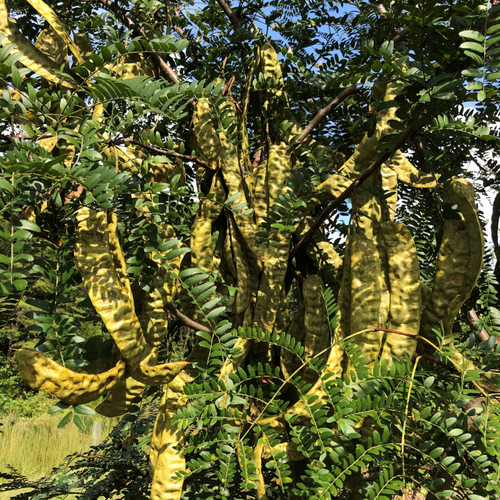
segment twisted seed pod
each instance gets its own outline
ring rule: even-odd
[[[345,248],[345,253],[343,263],[341,284],[338,296],[339,329],[339,333],[341,337],[345,337],[349,335],[351,330],[350,324],[351,310],[351,263],[352,241],[353,240],[352,235],[349,235],[346,241]]]
[[[104,373],[96,374],[83,374],[72,371],[60,365],[37,350],[31,349],[19,349],[16,354],[19,371],[23,379],[31,388],[44,391],[71,405],[82,404],[95,400],[115,385],[125,373],[125,363],[120,361],[112,368]]]
[[[377,121],[374,133],[370,137],[366,134],[355,149],[353,154],[340,168],[338,173],[342,174],[352,180],[367,169],[376,160],[378,156],[377,146],[381,138],[392,132],[393,128],[388,125],[389,120],[401,121],[396,115],[397,107],[393,106],[377,112]],[[372,92],[373,96],[385,102],[393,101],[399,92],[401,86],[396,82],[385,82],[379,81],[374,84]]]
[[[380,228],[386,252],[388,264],[387,268],[390,292],[390,319],[389,328],[395,330],[409,333],[418,334],[420,326],[421,308],[421,296],[420,269],[415,244],[408,230],[403,224],[391,221],[382,224]],[[416,347],[416,338],[407,337],[388,332],[381,357],[390,363],[392,356],[401,357],[406,354],[413,357]]]
[[[277,88],[267,89],[265,92],[269,99],[279,97],[283,95],[282,87],[284,83],[280,64],[276,52],[273,47],[269,42],[265,42],[261,47],[257,49],[257,59],[260,72],[269,77],[277,80]],[[263,107],[267,107],[266,103]]]
[[[57,33],[52,29],[45,29],[40,32],[35,43],[35,47],[52,60],[56,64],[60,66],[68,63],[68,56],[67,45]]]
[[[266,493],[266,486],[262,471],[262,459],[264,447],[264,443],[258,442],[254,449],[253,459],[256,465],[255,473],[256,477],[257,492],[256,496],[257,500],[268,500],[268,497]]]
[[[96,412],[107,417],[115,417],[125,414],[133,403],[136,397],[142,393],[147,386],[131,377],[127,377],[119,380],[117,383],[108,394],[102,403],[96,407]]]
[[[317,356],[323,351],[325,351],[322,357],[326,359],[328,355],[326,349],[330,343],[330,331],[327,311],[323,295],[323,280],[317,275],[312,275],[305,278],[302,288],[305,309],[304,318],[304,360],[309,361]],[[307,381],[313,381],[317,379],[317,375],[316,371],[312,369],[308,369],[303,376]]]
[[[151,500],[180,500],[182,492],[183,480],[175,477],[177,473],[185,471],[185,460],[179,449],[184,440],[184,431],[176,426],[173,422],[173,418],[177,410],[182,404],[182,398],[184,394],[184,387],[191,379],[184,371],[165,387],[164,395],[153,433],[150,458],[150,470],[153,470],[153,479],[151,489]]]
[[[352,238],[350,258],[351,258],[350,274],[351,280],[350,329],[351,335],[362,330],[379,326],[382,283],[383,278],[381,268],[378,249],[375,243],[361,235],[354,234]],[[381,346],[381,337],[378,332],[368,332],[353,338],[354,342],[360,346],[368,364],[372,366],[378,356]]]
[[[369,188],[373,186],[375,178],[372,177],[365,182],[365,186],[356,189],[352,198],[353,210],[352,218],[354,219],[356,229],[358,233],[363,235],[370,240],[375,240],[378,227],[382,219],[382,206],[379,199],[374,195]]]
[[[54,32],[59,36],[64,44],[70,49],[78,63],[83,62],[83,58],[79,48],[72,40],[68,32],[51,7],[41,0],[26,0],[49,24]]]
[[[1,42],[3,46],[13,43],[12,52],[21,52],[22,56],[17,60],[22,64],[36,73],[46,80],[56,84],[59,84],[67,88],[74,88],[75,84],[68,80],[55,74],[60,68],[48,57],[37,49],[18,31],[16,23],[9,18],[5,0],[0,0],[0,31],[4,36]]]
[[[431,340],[435,337],[432,328],[439,328],[442,321],[445,336],[449,335],[455,318],[464,302],[468,298],[474,287],[482,267],[483,255],[483,236],[474,201],[474,190],[471,184],[466,180],[454,177],[445,183],[443,191],[443,198],[445,202],[457,204],[463,219],[449,219],[444,222],[442,242],[439,251],[435,279],[430,299],[423,313],[420,333]]]
[[[77,215],[78,226],[76,232],[75,260],[90,298],[96,310],[100,316],[130,369],[134,372],[147,354],[147,347],[135,309],[129,281],[123,272],[123,254],[119,247],[115,224],[112,219],[110,224],[105,212],[97,212],[85,207],[80,209]]]
[[[437,184],[436,176],[433,174],[423,172],[417,169],[405,156],[399,149],[386,164],[398,175],[399,180],[416,188],[434,188]]]

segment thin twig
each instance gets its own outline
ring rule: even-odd
[[[152,153],[172,158],[177,158],[188,161],[191,161],[199,165],[208,170],[211,170],[211,167],[205,162],[201,160],[197,157],[192,155],[187,155],[149,145],[131,138],[126,138],[121,141],[122,143],[129,142],[140,147],[140,148]]]
[[[344,100],[351,95],[357,91],[357,85],[351,85],[345,89],[328,104],[323,108],[319,110],[307,126],[303,130],[301,134],[293,144],[288,146],[287,151],[288,153],[300,146],[318,124],[323,119],[337,106]]]
[[[176,308],[171,303],[167,302],[165,305],[165,309],[173,315],[178,319],[186,326],[194,330],[198,331],[202,331],[211,334],[214,332],[211,329],[204,325],[199,323],[185,315]]]

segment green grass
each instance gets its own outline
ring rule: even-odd
[[[45,414],[33,419],[20,418],[13,415],[6,415],[1,420],[0,433],[0,471],[9,471],[8,465],[12,466],[21,474],[31,480],[40,478],[50,472],[52,468],[62,463],[67,455],[74,453],[81,453],[99,442],[93,442],[92,429],[95,421],[98,426],[101,421],[100,417],[85,417],[87,431],[83,432],[71,423],[60,429],[56,428],[61,416],[60,414],[52,415]],[[108,434],[116,423],[116,419],[102,419],[102,432],[100,442]]]

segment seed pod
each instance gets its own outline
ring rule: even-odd
[[[115,417],[125,414],[138,396],[143,392],[146,387],[146,385],[136,380],[132,377],[127,377],[119,380],[117,383],[108,394],[103,402],[96,407],[96,412],[107,417]]]
[[[207,98],[200,98],[197,102],[193,115],[193,122],[194,132],[198,149],[198,155],[208,163],[214,166],[218,165],[219,159],[222,154],[220,142],[219,138],[216,132],[217,127],[212,118],[212,108]]]
[[[28,3],[46,20],[53,30],[61,39],[66,46],[70,49],[78,63],[83,63],[83,58],[79,49],[72,40],[68,32],[51,7],[41,0],[27,0]]]
[[[327,179],[316,188],[318,192],[324,193],[329,197],[333,199],[338,197],[349,187],[352,182],[351,179],[343,175],[336,173],[334,173]]]
[[[112,368],[104,373],[96,374],[83,374],[72,371],[60,365],[37,350],[31,349],[19,349],[16,354],[19,371],[23,379],[31,388],[44,391],[71,405],[82,404],[95,400],[107,391],[113,388],[123,375],[125,371],[125,363],[120,361]]]
[[[331,348],[326,363],[326,367],[323,371],[320,378],[316,381],[312,388],[307,392],[306,396],[317,396],[315,404],[321,403],[326,405],[330,403],[327,389],[329,384],[343,375],[343,365],[345,356],[345,352],[340,344],[334,343]],[[294,415],[299,417],[297,423],[303,423],[310,420],[311,414],[307,406],[305,397],[300,397],[302,398],[285,411],[285,415]]]
[[[75,260],[90,298],[95,308],[132,372],[136,370],[141,362],[147,354],[146,344],[139,321],[135,313],[134,303],[128,279],[123,273],[123,254],[119,246],[116,231],[116,225],[111,217],[111,225],[105,212],[96,212],[86,207],[80,209],[77,215],[78,226],[76,232]]]
[[[49,28],[42,31],[39,35],[35,43],[35,47],[52,60],[56,64],[60,66],[68,63],[68,55],[67,46],[60,37],[54,30]]]
[[[340,168],[338,173],[348,178],[353,180],[370,166],[377,158],[379,154],[377,148],[380,139],[393,131],[392,127],[387,123],[390,121],[400,121],[396,114],[397,108],[395,105],[378,111],[376,117],[377,121],[374,133],[370,136],[366,134],[355,149],[353,154]],[[400,90],[400,85],[396,82],[385,82],[379,81],[374,84],[372,93],[374,97],[385,102],[392,102]]]
[[[183,480],[175,477],[177,473],[185,471],[185,460],[179,449],[183,443],[185,432],[173,423],[173,418],[179,407],[183,405],[182,400],[184,393],[184,387],[191,379],[187,374],[182,373],[165,387],[164,397],[162,401],[153,433],[150,458],[150,470],[153,470],[153,479],[151,489],[151,500],[180,500],[182,492]]]
[[[401,181],[415,188],[432,188],[436,186],[437,182],[435,174],[425,173],[417,169],[405,156],[399,149],[386,164],[393,170]]]
[[[306,278],[302,286],[302,290],[305,310],[304,317],[304,360],[309,361],[316,357],[323,351],[325,351],[321,357],[326,360],[328,353],[326,349],[330,343],[330,331],[327,311],[323,295],[323,280],[317,275],[311,275]],[[311,382],[317,379],[318,373],[312,369],[308,369],[304,374],[304,379]]]
[[[296,342],[298,341],[303,342],[304,334],[304,327],[305,305],[303,301],[298,310],[295,314],[290,324],[286,330],[286,333],[292,337]],[[291,353],[287,349],[281,348],[280,351],[280,367],[283,373],[283,376],[287,379],[299,368],[302,363],[303,362]]]
[[[397,202],[397,175],[386,162],[380,168],[381,186],[383,191],[382,210],[382,220],[393,220],[396,212]]]
[[[381,301],[382,275],[378,249],[374,242],[360,235],[354,234],[352,238],[351,249],[351,265],[350,269],[351,279],[351,293],[350,330],[351,334],[367,329],[379,326],[379,314]],[[377,332],[367,332],[352,338],[360,346],[368,364],[372,366],[378,356],[381,346],[381,335]]]
[[[257,491],[256,494],[256,500],[268,500],[268,497],[266,493],[266,486],[262,471],[262,458],[264,446],[263,442],[258,442],[254,449],[253,460],[256,466],[255,470]]]
[[[338,298],[339,328],[339,333],[340,337],[345,337],[349,335],[351,330],[350,324],[351,310],[351,251],[353,236],[349,235],[346,241],[345,248],[345,253],[343,262],[341,283]]]
[[[401,223],[389,221],[382,224],[380,229],[387,257],[388,266],[387,266],[390,294],[390,318],[389,329],[395,330],[407,333],[418,334],[420,326],[421,308],[421,296],[420,269],[415,244],[407,228]],[[382,359],[391,362],[391,356],[401,357],[406,354],[412,357],[415,352],[417,339],[388,332],[382,354]]]
[[[474,190],[471,184],[465,180],[454,177],[445,183],[443,191],[443,198],[445,202],[458,205],[462,219],[449,219],[444,222],[442,241],[439,252],[435,278],[430,299],[423,313],[421,328],[421,334],[427,338],[434,339],[433,328],[438,329],[442,321],[445,336],[449,335],[455,318],[464,302],[468,298],[474,287],[482,267],[483,255],[483,236],[474,201]]]

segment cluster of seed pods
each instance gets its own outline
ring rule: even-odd
[[[199,170],[200,185],[209,186],[201,198],[191,232],[190,266],[210,272],[217,270],[237,289],[231,318],[234,326],[287,333],[305,347],[302,361],[280,349],[278,363],[285,379],[299,373],[311,386],[309,393],[326,400],[322,377],[339,377],[351,367],[339,340],[348,337],[358,344],[370,367],[380,358],[390,363],[393,357],[414,356],[418,336],[434,341],[433,330],[442,326],[445,336],[450,333],[455,316],[475,285],[482,263],[482,236],[471,184],[456,177],[442,185],[444,201],[458,206],[458,218],[445,221],[433,289],[424,291],[414,240],[405,226],[393,220],[396,210],[398,180],[415,188],[437,187],[435,176],[418,171],[399,150],[357,189],[352,199],[352,218],[343,261],[319,229],[306,251],[317,267],[316,271],[294,278],[299,289],[300,305],[289,321],[287,273],[291,273],[291,232],[270,226],[265,244],[256,236],[278,197],[288,195],[287,182],[297,164],[289,148],[290,140],[301,131],[287,103],[279,59],[269,42],[258,48],[249,80],[262,74],[275,83],[258,93],[262,109],[270,109],[273,102],[280,101],[277,123],[287,119],[293,125],[279,135],[268,130],[260,162],[251,162],[246,120],[250,87],[248,83],[241,112],[230,95],[215,110],[208,96],[199,99],[194,108],[193,125],[197,154],[207,166]],[[158,364],[157,350],[168,330],[167,304],[181,299],[182,289],[170,273],[183,267],[181,257],[169,262],[168,272],[159,264],[148,295],[142,297],[139,316],[119,241],[116,215],[83,207],[77,214],[75,259],[89,297],[118,348],[120,358],[115,367],[101,374],[82,374],[66,369],[36,350],[20,349],[17,358],[22,377],[31,387],[45,391],[70,404],[83,404],[107,395],[96,411],[107,416],[123,415],[146,386],[163,386],[163,393],[153,433],[150,452],[151,496],[152,500],[181,499],[185,461],[181,452],[185,434],[173,422],[174,415],[185,403],[184,388],[192,379],[190,363],[204,359],[203,349],[197,344],[186,361]],[[352,154],[329,178],[317,187],[317,200],[327,201],[336,198],[377,159],[379,139],[392,132],[389,122],[398,120],[395,105],[378,112],[375,133],[365,136]],[[50,62],[36,66],[29,48],[22,62],[48,80],[60,85],[65,85],[51,70],[70,49],[77,60],[85,50],[47,31],[41,43]],[[324,296],[325,285],[318,271],[325,259],[342,276],[337,301],[341,320],[337,332],[331,332]],[[225,378],[254,357],[272,359],[269,345],[242,337],[236,342],[241,356],[225,360],[219,376]],[[261,464],[270,451],[257,442],[255,449],[257,499],[267,499]],[[398,82],[375,82],[372,95],[380,101],[393,101],[399,90]],[[302,423],[309,419],[303,398],[293,402],[286,413],[296,415]],[[128,168],[122,150],[110,147],[102,153],[115,157],[118,168]],[[298,238],[307,232],[313,221],[306,214],[295,230]],[[23,43],[12,25],[0,26],[23,51]],[[122,69],[122,76],[144,73],[142,62]],[[309,362],[321,356],[326,367],[321,375],[308,366]],[[291,443],[283,442],[277,447],[287,452],[290,461],[299,458]],[[243,202],[252,209],[238,212],[231,207]],[[271,423],[277,430],[286,428],[287,419]],[[131,150],[126,156],[142,162],[142,157]],[[165,228],[165,241],[174,237],[170,228]],[[95,116],[98,120],[103,110],[96,106]],[[6,7],[0,0],[0,18]],[[377,328],[393,331],[384,336]]]

